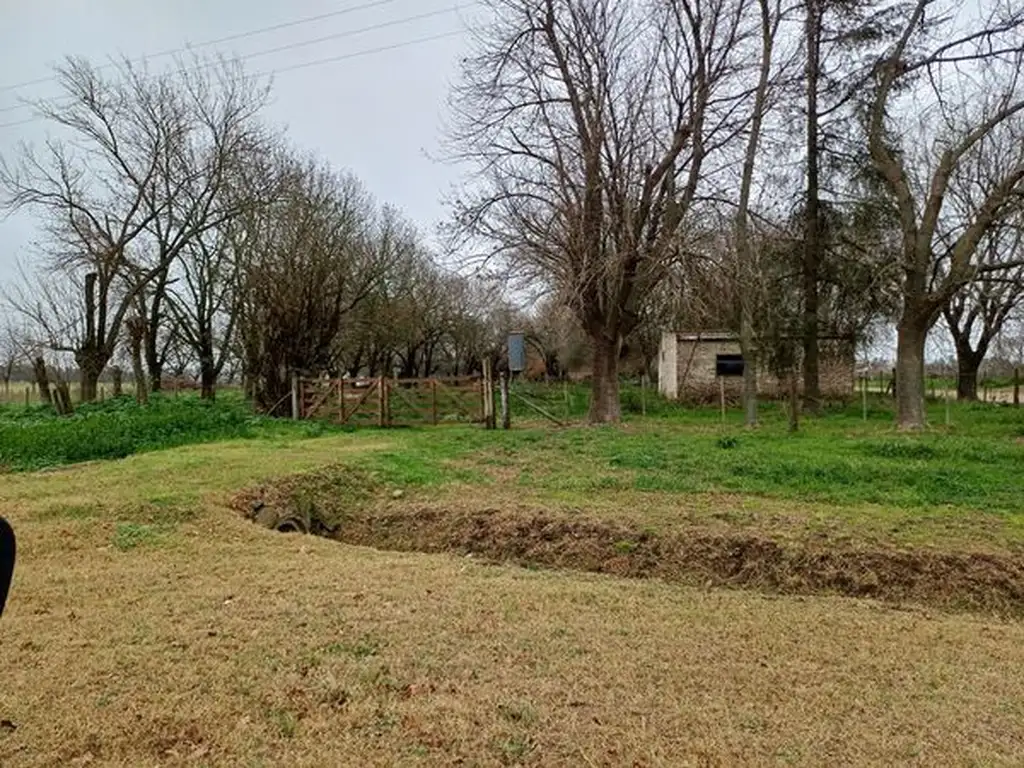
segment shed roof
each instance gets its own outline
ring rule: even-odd
[[[726,331],[701,331],[699,332],[676,332],[677,341],[704,341],[708,342],[721,341],[739,341],[738,333]]]
[[[707,331],[684,331],[675,333],[677,341],[701,342],[739,341],[739,336],[735,332],[719,330],[709,330]],[[819,341],[854,341],[855,337],[851,335],[829,334],[818,334]],[[797,334],[783,334],[780,338],[793,341],[800,340],[801,336]]]

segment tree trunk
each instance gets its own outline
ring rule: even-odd
[[[105,369],[110,357],[104,349],[93,344],[85,344],[75,352],[75,361],[79,368],[81,385],[80,402],[85,403],[93,402],[97,399],[99,378]]]
[[[797,377],[795,369],[791,368],[788,376],[789,396],[789,401],[790,405],[789,412],[789,432],[794,433],[799,432],[799,421],[800,401],[798,395]]]
[[[148,381],[149,391],[156,393],[162,391],[162,377],[164,361],[160,355],[158,330],[159,316],[158,299],[154,299],[152,315],[148,321],[144,323],[140,320],[142,324],[142,354],[148,374]]]
[[[756,427],[758,422],[757,377],[756,352],[754,348],[754,337],[749,302],[744,300],[741,312],[741,321],[740,344],[743,361],[742,394],[745,423],[747,427]]]
[[[155,393],[162,391],[162,380],[163,362],[159,358],[159,354],[149,349],[150,343],[147,336],[146,351],[146,367],[148,371],[149,383],[150,390]]]
[[[144,326],[140,318],[133,318],[128,325],[130,340],[130,348],[134,382],[135,383],[136,399],[140,405],[148,403],[148,395],[149,389],[147,384],[145,371],[143,367],[142,356],[142,346],[144,334]]]
[[[751,363],[744,363],[743,384],[743,396],[744,404],[745,426],[753,428],[757,426],[758,422],[758,397],[756,367]]]
[[[212,356],[202,356],[200,362],[201,398],[205,400],[211,400],[215,399],[215,390],[217,378],[217,372]]]
[[[104,366],[98,365],[92,356],[85,357],[80,365],[80,383],[81,387],[80,400],[83,403],[89,403],[97,400],[98,388],[98,381]]]
[[[71,416],[74,412],[74,408],[72,402],[69,388],[67,382],[59,378],[54,390],[54,402],[58,415],[65,416]]]
[[[151,300],[147,309],[144,293],[140,298],[139,314],[144,323],[144,356],[149,378],[150,391],[155,392],[162,391],[162,376],[165,363],[165,358],[160,347],[160,331],[166,316],[163,308],[169,274],[169,266],[158,273],[151,284]]]
[[[805,299],[803,333],[803,356],[804,408],[811,413],[818,413],[820,404],[820,386],[818,300],[818,263],[816,258],[812,262],[810,258],[805,262],[804,287]]]
[[[87,403],[96,401],[98,380],[108,360],[108,356],[102,350],[101,330],[97,327],[96,316],[96,290],[98,277],[97,273],[87,273],[85,277],[84,290],[85,294],[86,326],[85,338],[75,353],[75,358],[80,370],[81,389],[80,402]]]
[[[805,33],[807,49],[806,65],[807,91],[807,115],[806,136],[807,158],[807,196],[805,214],[803,273],[804,312],[802,333],[803,337],[803,371],[805,408],[812,413],[817,413],[820,400],[819,349],[819,302],[818,287],[821,255],[819,185],[819,166],[818,85],[820,65],[819,42],[821,31],[821,18],[818,0],[809,0],[806,8]]]
[[[978,400],[977,386],[978,373],[981,361],[981,357],[965,352],[958,349],[957,354],[958,375],[957,386],[957,401],[974,401]]]
[[[620,422],[621,410],[619,395],[618,359],[619,344],[617,339],[611,341],[603,332],[591,336],[593,351],[592,393],[588,418],[591,424]]]
[[[898,327],[896,381],[897,425],[902,430],[922,429],[925,425],[924,388],[924,367],[925,345],[929,327],[927,320],[916,317],[903,317]]]
[[[117,398],[123,396],[123,373],[121,367],[114,367],[111,372],[112,378],[113,397]]]
[[[33,371],[35,378],[41,403],[48,405],[52,405],[53,401],[44,357],[38,356],[33,359]]]

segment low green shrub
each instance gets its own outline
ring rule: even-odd
[[[122,458],[138,452],[211,441],[272,435],[318,436],[331,428],[319,422],[295,423],[253,415],[241,398],[223,398],[216,401],[206,401],[193,396],[174,397],[153,395],[147,405],[139,405],[130,396],[79,406],[72,416],[58,417],[48,407],[0,408],[0,466],[9,470],[26,470],[93,460]]]

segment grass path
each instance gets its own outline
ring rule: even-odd
[[[298,441],[258,440],[182,448],[0,480],[0,513],[12,519],[20,535],[21,557],[9,607],[0,623],[0,764],[5,766],[78,765],[320,766],[325,765],[549,765],[640,766],[822,764],[1019,765],[1024,758],[1024,624],[962,614],[953,615],[839,598],[773,598],[737,591],[692,589],[645,581],[481,565],[468,558],[379,552],[314,538],[274,535],[242,520],[222,505],[229,493],[252,482],[341,461],[372,463],[411,483],[416,464],[396,447],[405,436],[364,433]]]

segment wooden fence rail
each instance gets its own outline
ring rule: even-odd
[[[442,422],[476,423],[484,421],[486,410],[484,401],[486,388],[480,376],[405,378],[374,377],[339,379],[315,378],[293,378],[293,417],[301,419],[325,419],[341,424],[375,424],[380,427],[420,424],[438,424]]]

